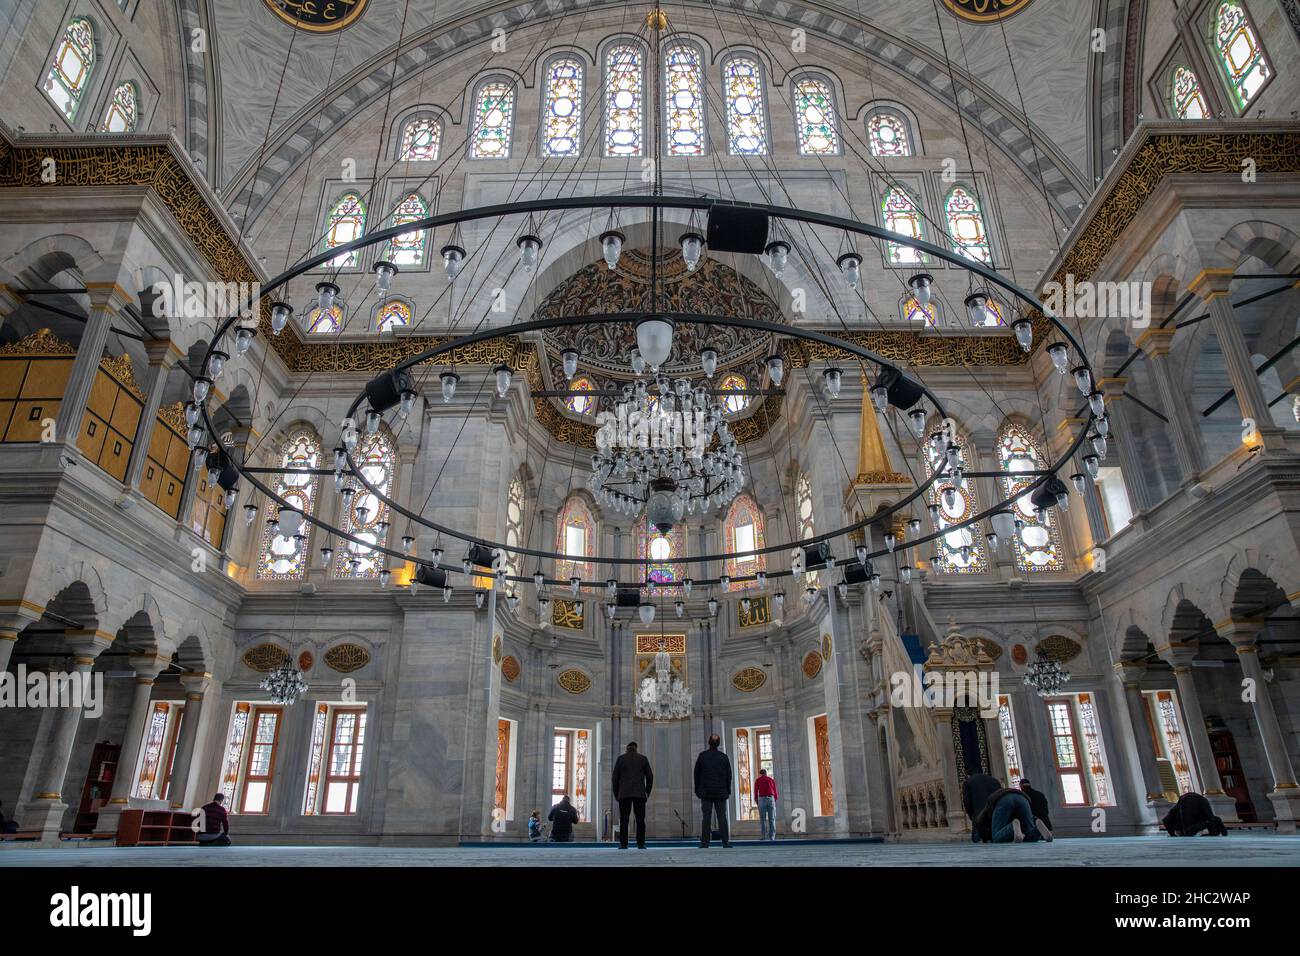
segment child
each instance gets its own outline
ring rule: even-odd
[[[532,842],[542,842],[542,825],[539,810],[535,809],[531,813],[528,820],[528,833],[529,837]]]

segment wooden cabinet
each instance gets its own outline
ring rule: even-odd
[[[1212,754],[1224,792],[1234,799],[1238,816],[1242,822],[1252,823],[1257,821],[1257,816],[1251,801],[1235,743],[1231,732],[1225,729],[1209,729],[1208,733]]]
[[[197,844],[197,835],[192,828],[194,815],[188,812],[158,811],[133,809],[124,811],[120,819],[116,842],[116,846],[165,846]]]

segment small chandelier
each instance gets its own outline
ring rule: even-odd
[[[1049,657],[1041,648],[1036,661],[1029,663],[1024,680],[1025,685],[1033,688],[1040,697],[1049,697],[1060,693],[1062,686],[1070,680],[1071,675],[1063,667],[1060,661]]]
[[[307,691],[309,686],[302,672],[288,660],[267,675],[258,686],[269,693],[273,702],[282,705],[293,705],[298,697]]]

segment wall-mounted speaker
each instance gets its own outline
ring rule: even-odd
[[[416,583],[435,588],[444,588],[447,584],[447,572],[443,569],[421,564],[416,567],[415,577]]]
[[[715,204],[709,208],[707,224],[707,244],[710,251],[761,254],[766,249],[769,223],[769,218],[766,212],[747,207],[724,204]]]

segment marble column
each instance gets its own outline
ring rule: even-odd
[[[1189,740],[1204,794],[1212,805],[1216,814],[1229,822],[1238,822],[1234,800],[1223,791],[1211,747],[1191,664],[1196,655],[1196,648],[1185,644],[1170,643],[1156,648],[1158,654],[1173,670],[1187,726]]]
[[[88,283],[86,288],[91,301],[90,313],[77,348],[77,352],[56,420],[56,439],[71,447],[76,447],[91,390],[97,375],[112,324],[119,313],[134,298],[114,283]]]
[[[1300,815],[1300,791],[1287,750],[1287,744],[1271,701],[1271,697],[1258,656],[1258,637],[1266,625],[1264,621],[1230,619],[1216,626],[1216,631],[1233,645],[1241,664],[1244,677],[1253,682],[1252,708],[1259,728],[1261,741],[1273,780],[1273,789],[1267,795],[1274,808],[1278,832],[1295,833]]]
[[[1188,396],[1175,385],[1170,370],[1168,357],[1176,331],[1174,327],[1159,327],[1151,326],[1138,337],[1136,344],[1147,357],[1168,422],[1168,430],[1184,482],[1193,482],[1205,466],[1204,453],[1198,432],[1188,413]]]
[[[158,412],[169,374],[182,354],[168,338],[145,342],[145,349],[148,356],[148,371],[144,381],[145,402],[135,435],[132,456],[123,483],[128,489],[137,489],[147,461]]]
[[[1113,425],[1112,442],[1118,454],[1120,467],[1125,479],[1125,487],[1134,497],[1133,505],[1135,511],[1148,511],[1155,503],[1138,457],[1139,449],[1129,417],[1131,403],[1124,399],[1124,392],[1128,379],[1121,377],[1111,377],[1098,380],[1097,387],[1103,391],[1107,415]],[[1085,454],[1091,452],[1091,443],[1085,443],[1080,453]]]
[[[1206,302],[1212,327],[1222,352],[1225,365],[1242,417],[1254,420],[1257,438],[1250,443],[1262,445],[1265,452],[1285,450],[1284,431],[1275,426],[1254,365],[1229,297],[1233,269],[1212,269],[1203,271],[1189,286],[1190,291]]]
[[[41,831],[41,843],[58,844],[64,814],[70,805],[63,800],[69,764],[84,710],[83,706],[63,706],[58,710],[53,731],[46,749],[43,762],[36,776],[34,797],[20,808],[20,829]],[[89,685],[96,657],[114,642],[113,635],[94,629],[65,630],[65,639],[73,658],[72,675],[83,689]]]
[[[1128,717],[1128,729],[1116,735],[1130,760],[1131,779],[1138,809],[1138,820],[1141,825],[1152,828],[1158,824],[1162,809],[1168,805],[1159,775],[1154,744],[1150,732],[1150,723],[1147,717],[1147,704],[1142,692],[1141,680],[1147,666],[1139,661],[1122,661],[1114,664],[1114,675],[1122,690]]]
[[[151,715],[151,697],[156,677],[168,665],[170,654],[132,656],[128,660],[135,673],[134,691],[130,711],[126,722],[120,755],[109,800],[99,811],[96,831],[102,833],[116,832],[122,812],[128,808],[128,802],[135,779],[135,771],[147,725]]]
[[[190,779],[192,775],[192,766],[199,736],[202,706],[206,691],[210,685],[211,674],[199,672],[189,672],[181,676],[181,683],[186,691],[186,703],[170,781],[168,797],[173,810],[189,809],[190,805]]]
[[[20,601],[0,611],[0,673],[4,673],[9,664],[20,633],[28,626],[41,618],[44,610],[26,602]]]

